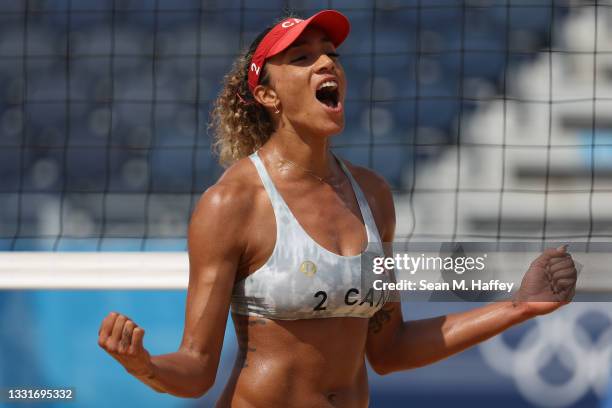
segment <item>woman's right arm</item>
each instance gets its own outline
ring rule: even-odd
[[[245,187],[226,182],[217,184],[206,191],[200,200],[191,218],[188,236],[190,271],[187,295],[184,334],[178,351],[162,355],[150,356],[143,346],[144,331],[128,318],[120,314],[112,313],[105,318],[99,332],[98,344],[116,359],[134,376],[157,391],[179,396],[196,398],[206,393],[214,383],[219,362],[232,291],[237,270],[246,242],[246,226],[252,207],[252,197],[248,197]]]

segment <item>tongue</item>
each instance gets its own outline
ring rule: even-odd
[[[329,107],[333,107],[335,106],[334,99],[334,95],[332,90],[323,89],[316,92],[316,98],[322,103]]]

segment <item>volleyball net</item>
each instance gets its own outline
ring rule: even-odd
[[[79,263],[96,272],[102,264],[118,273],[98,274],[119,283],[135,254],[154,270],[179,271],[187,266],[185,255],[148,253],[163,251],[185,251],[187,222],[198,197],[222,172],[211,152],[207,125],[211,105],[233,60],[260,31],[288,10],[307,16],[323,8],[335,8],[349,16],[353,32],[339,50],[348,80],[345,131],[333,139],[334,150],[343,158],[381,173],[393,187],[398,219],[398,239],[421,241],[606,241],[612,237],[612,70],[612,2],[567,0],[265,1],[67,0],[0,3],[0,248],[4,266],[28,262],[34,272],[53,262]],[[179,287],[187,281],[169,272],[168,287]],[[75,251],[96,252],[100,254],[66,254]],[[117,251],[138,253],[118,255]]]

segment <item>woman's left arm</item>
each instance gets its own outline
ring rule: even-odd
[[[464,350],[496,335],[510,327],[534,316],[525,303],[514,303],[509,301],[493,303],[472,310],[426,319],[411,321],[403,321],[400,302],[388,304],[374,316],[370,320],[367,344],[367,357],[373,369],[381,375],[397,371],[426,366]]]
[[[415,321],[404,321],[400,302],[388,303],[370,319],[366,348],[367,357],[373,369],[379,374],[384,374],[428,365],[457,353],[492,337],[515,325],[538,315],[550,313],[571,300],[574,294],[577,275],[573,260],[564,247],[554,249],[547,249],[531,264],[523,279],[519,290],[512,301],[496,302],[468,311]],[[395,213],[392,196],[388,186],[380,177],[371,173],[363,175],[362,180],[380,232],[383,242],[393,242],[395,229]]]

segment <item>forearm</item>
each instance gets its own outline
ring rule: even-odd
[[[393,346],[390,350],[388,359],[389,371],[403,370],[428,365],[457,353],[494,336],[514,325],[527,320],[530,316],[522,304],[515,305],[511,302],[498,302],[468,311],[427,319],[404,322],[394,339]]]
[[[181,397],[190,397],[194,398],[203,395],[214,383],[215,378],[216,366],[212,367],[204,358],[200,358],[187,352],[177,351],[177,352],[155,356],[151,356],[151,362],[150,369],[145,373],[132,373],[135,377],[155,390],[159,392],[166,393]]]

